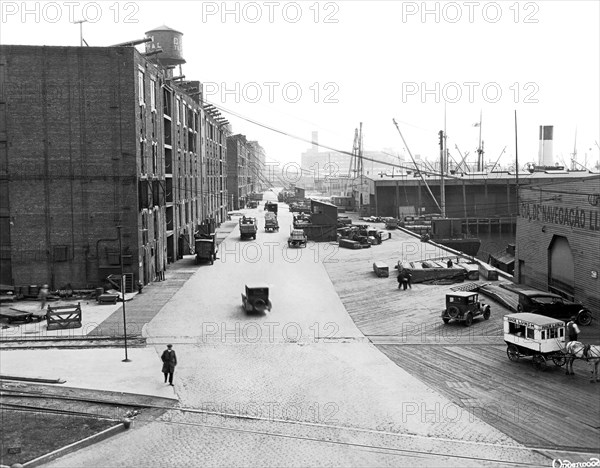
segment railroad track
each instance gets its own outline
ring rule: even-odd
[[[479,462],[502,466],[540,466],[540,461],[513,461],[504,457],[474,455],[499,449],[505,454],[511,454],[516,460],[529,458],[534,454],[547,460],[550,466],[552,458],[558,456],[564,457],[578,455],[585,457],[596,455],[594,451],[588,447],[558,446],[554,445],[529,447],[520,445],[496,444],[484,442],[473,442],[449,438],[424,436],[381,430],[351,427],[340,425],[265,417],[208,410],[191,407],[178,407],[156,404],[134,404],[128,402],[121,405],[143,410],[155,410],[154,415],[162,411],[162,416],[146,418],[142,410],[136,417],[142,421],[163,424],[202,427],[209,429],[323,443],[369,450],[405,457],[437,456],[441,458]],[[104,404],[110,408],[120,404],[114,401],[100,398],[80,398],[72,396],[49,395],[23,390],[0,389],[2,400],[0,408],[31,412],[44,412],[76,416],[91,416],[118,421],[114,413],[104,414],[96,410],[92,413],[67,409],[40,407],[11,403],[11,398],[22,398],[60,400],[84,403]],[[239,421],[252,422],[252,429],[240,427]],[[257,428],[261,423],[268,424],[268,428]],[[321,436],[310,435],[321,431]],[[169,417],[161,420],[168,411]],[[194,415],[200,419],[195,421]]]

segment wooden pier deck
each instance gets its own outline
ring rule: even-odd
[[[513,311],[486,297],[480,299],[491,304],[492,312],[490,320],[476,319],[470,328],[454,322],[444,325],[439,315],[445,306],[445,296],[456,284],[439,286],[416,284],[406,291],[398,289],[396,270],[390,269],[390,278],[378,278],[372,270],[372,262],[384,261],[391,267],[400,261],[412,261],[449,256],[443,249],[435,248],[401,231],[393,231],[392,239],[372,248],[354,251],[340,249],[325,267],[347,311],[363,334],[395,363],[451,400],[456,406],[485,421],[526,446],[542,448],[549,453],[553,450],[577,450],[596,453],[600,452],[600,384],[589,384],[587,363],[575,361],[575,376],[566,376],[563,369],[550,363],[546,371],[536,371],[528,357],[515,363],[508,360],[502,334],[503,316]],[[582,330],[582,339],[597,339],[600,335],[597,321]],[[515,294],[500,287],[493,280],[490,288],[499,293],[506,292],[508,301],[514,301]],[[478,285],[491,282],[479,280]]]

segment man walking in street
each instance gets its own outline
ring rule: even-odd
[[[161,359],[163,363],[162,371],[164,375],[164,382],[167,383],[167,378],[169,382],[169,385],[173,386],[173,378],[175,367],[177,364],[177,358],[175,352],[172,348],[172,344],[168,344],[166,350],[164,350],[161,356]]]
[[[567,323],[566,328],[567,333],[568,341],[578,341],[578,335],[580,332],[580,330],[576,322],[577,318],[576,316],[572,316],[570,321]]]
[[[404,277],[403,271],[401,269],[398,273],[397,279],[398,285],[398,289],[401,289],[403,283]]]
[[[40,309],[45,309],[48,295],[49,293],[48,285],[44,284],[42,288],[40,289],[39,294],[39,298],[41,302],[41,305]]]

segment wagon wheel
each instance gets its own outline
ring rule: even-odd
[[[447,309],[448,315],[452,318],[457,318],[460,312],[460,310],[455,306],[451,306]]]
[[[449,323],[450,319],[448,318],[444,318],[442,319],[445,324]]]
[[[533,363],[534,367],[538,370],[544,370],[547,366],[545,357],[541,354],[537,354],[533,356]]]
[[[486,305],[484,309],[483,316],[484,320],[488,320],[490,317],[491,313],[489,305]]]
[[[468,312],[465,318],[465,319],[464,323],[465,327],[470,327],[473,321],[473,314],[470,312]]]
[[[552,360],[556,366],[562,367],[566,362],[566,357],[564,354],[560,353],[556,353],[552,355]]]
[[[510,361],[517,362],[519,358],[520,355],[518,349],[515,345],[512,344],[507,347],[507,355]]]

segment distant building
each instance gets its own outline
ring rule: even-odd
[[[251,157],[250,160],[250,169],[251,177],[253,178],[254,190],[258,192],[261,192],[267,189],[269,184],[269,179],[268,169],[266,165],[266,156],[264,148],[260,145],[258,141],[249,141],[248,144],[250,148]]]
[[[313,143],[311,147],[301,154],[301,177],[298,182],[309,189],[328,193],[332,195],[343,196],[351,196],[351,181],[363,175],[373,178],[386,173],[392,173],[394,166],[403,164],[404,158],[387,148],[383,151],[362,151],[362,174],[356,170],[357,162],[353,162],[350,154],[333,151],[319,151],[317,131],[312,133]],[[351,152],[351,147],[346,151]]]
[[[76,289],[103,285],[109,275],[118,275],[121,270],[121,253],[129,291],[138,280],[145,284],[157,278],[167,265],[188,252],[197,225],[210,215],[219,223],[226,217],[225,136],[220,122],[204,114],[200,82],[181,82],[164,64],[170,60],[168,54],[151,61],[133,47],[54,47],[1,45],[0,53],[0,283],[21,286],[48,283],[52,289],[69,284]],[[164,40],[181,34],[166,28],[158,28]],[[174,53],[170,65],[184,62]],[[121,252],[116,226],[121,226]]]
[[[237,210],[245,207],[248,200],[248,195],[254,192],[252,170],[257,167],[253,157],[252,150],[245,136],[246,135],[237,134],[227,137],[227,185],[230,198],[230,210]]]

